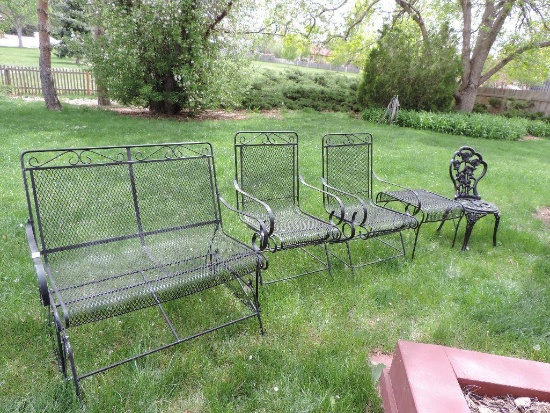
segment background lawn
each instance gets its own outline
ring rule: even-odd
[[[22,66],[29,67],[39,67],[39,48],[27,48],[5,47],[0,47],[0,65]],[[57,58],[53,52],[52,54],[52,67],[71,68],[79,68],[80,66],[76,64],[74,58]]]
[[[374,134],[375,169],[382,178],[452,196],[447,162],[460,145],[470,145],[482,153],[490,168],[479,188],[482,196],[499,205],[502,215],[497,248],[492,247],[492,217],[477,222],[466,253],[450,248],[453,232],[449,223],[436,235],[437,223],[422,227],[414,261],[409,258],[369,266],[354,273],[336,263],[332,278],[324,272],[264,287],[259,291],[266,336],[260,336],[256,320],[247,321],[82,381],[88,412],[253,412],[380,412],[379,400],[371,384],[370,353],[393,351],[398,338],[550,362],[550,229],[534,216],[539,208],[550,205],[550,139],[514,142],[473,139],[368,123],[343,113],[295,112],[285,111],[279,114],[246,113],[245,119],[207,121],[136,118],[94,108],[65,105],[62,112],[48,112],[42,103],[0,97],[0,307],[0,411],[80,411],[71,382],[64,382],[56,367],[39,300],[34,271],[23,231],[27,213],[19,162],[20,151],[28,149],[207,140],[213,144],[221,195],[233,202],[233,134],[239,130],[295,130],[300,136],[300,169],[306,180],[318,185],[321,172],[321,136],[327,132],[368,131]],[[109,350],[127,345],[136,350],[157,336],[150,319],[133,313],[113,328],[102,324],[85,326],[80,333],[87,343],[77,355],[77,362],[88,365],[109,355]],[[307,266],[309,261],[280,254],[272,255],[267,276]],[[306,209],[322,215],[319,197],[304,191]],[[229,215],[223,216],[230,231],[247,240],[250,236]],[[377,252],[376,241],[370,240],[356,245],[359,254]],[[217,304],[207,296],[202,303],[205,314]],[[186,300],[174,304],[176,310],[186,315]],[[409,253],[414,238],[412,231],[404,236]],[[460,229],[458,243],[462,241],[464,226]]]

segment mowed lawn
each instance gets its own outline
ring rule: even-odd
[[[409,340],[550,362],[550,228],[537,217],[539,209],[550,206],[550,139],[513,142],[475,139],[366,123],[349,114],[287,111],[266,113],[241,112],[220,120],[195,120],[134,117],[100,109],[66,105],[61,112],[47,112],[42,102],[29,102],[0,96],[0,305],[0,412],[71,412],[82,411],[71,382],[64,381],[55,364],[24,229],[28,213],[19,163],[20,152],[29,149],[208,140],[214,147],[221,196],[234,203],[232,180],[234,176],[233,134],[240,130],[295,130],[300,136],[300,171],[309,183],[318,185],[321,172],[321,136],[328,132],[371,132],[374,136],[374,161],[377,174],[387,180],[452,196],[452,188],[447,165],[456,148],[468,144],[482,153],[490,168],[479,188],[482,196],[498,205],[502,214],[497,247],[492,246],[493,217],[484,218],[476,224],[466,253],[451,247],[453,228],[449,222],[436,234],[437,223],[422,227],[414,260],[409,259],[414,233],[404,234],[409,256],[363,268],[354,272],[335,262],[332,276],[324,272],[260,288],[260,299],[266,335],[260,336],[256,319],[205,336],[84,380],[84,406],[90,412],[382,412],[373,383],[369,358],[374,352],[392,353],[398,340]],[[74,351],[78,366],[89,366],[124,347],[137,352],[159,335],[148,310],[111,323],[120,323],[116,335],[107,334],[108,324],[88,325],[70,338],[83,343]],[[305,257],[277,253],[269,256],[270,264],[266,277],[298,270],[311,264]],[[186,299],[174,305],[188,319],[215,311],[216,297],[205,296],[200,304],[201,311],[189,313]],[[305,190],[302,195],[306,210],[324,216],[320,197]],[[224,212],[228,230],[247,241],[251,235],[230,215]],[[357,257],[380,251],[375,239],[353,245]],[[458,244],[463,240],[464,222],[459,231]]]

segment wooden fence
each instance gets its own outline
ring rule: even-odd
[[[7,92],[16,95],[39,95],[42,93],[39,67],[20,67],[0,65],[0,88],[7,90]],[[52,68],[52,73],[56,90],[58,94],[76,94],[93,95],[97,94],[97,89],[95,81],[93,77],[89,71],[78,69]]]
[[[499,88],[492,88],[482,87],[478,89],[476,103],[487,104],[490,98],[496,98],[502,101],[509,99],[521,100],[530,102],[533,105],[528,110],[535,112],[542,112],[546,115],[550,115],[550,90],[519,90]]]

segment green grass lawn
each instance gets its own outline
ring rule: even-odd
[[[20,66],[29,67],[39,67],[39,48],[0,47],[0,65]],[[67,68],[79,68],[80,66],[76,64],[75,59],[71,58],[58,58],[52,52],[52,67]]]
[[[490,168],[479,188],[483,197],[499,205],[502,216],[496,249],[492,245],[492,217],[480,220],[474,229],[467,252],[450,248],[453,232],[450,223],[437,235],[436,224],[426,224],[421,231],[414,261],[404,258],[351,271],[336,262],[332,277],[325,272],[260,288],[265,335],[260,337],[256,320],[239,324],[82,381],[87,412],[380,412],[380,402],[372,386],[369,356],[372,352],[393,352],[397,340],[410,340],[550,362],[550,229],[534,216],[538,208],[550,205],[550,139],[514,142],[474,139],[368,123],[346,114],[283,111],[279,117],[249,112],[245,119],[196,121],[126,117],[110,111],[65,105],[62,112],[48,112],[41,102],[27,102],[0,96],[0,164],[2,175],[0,190],[0,411],[33,412],[80,412],[71,382],[65,382],[57,370],[40,303],[34,271],[24,233],[27,211],[18,155],[25,149],[207,140],[214,146],[220,191],[226,200],[235,200],[231,184],[234,174],[232,136],[238,130],[295,130],[300,136],[300,170],[308,182],[318,184],[321,171],[321,136],[327,132],[366,131],[373,132],[375,168],[382,178],[452,196],[447,162],[460,145],[470,145],[482,153]],[[113,325],[91,324],[82,329],[86,344],[77,355],[77,363],[91,365],[96,358],[108,358],[110,351],[128,346],[136,350],[157,337],[149,312],[144,316],[136,313]],[[304,258],[278,253],[272,256],[266,276],[298,269],[309,264]],[[376,252],[378,247],[373,239],[355,245],[359,254]],[[320,199],[304,194],[308,210],[321,214]],[[247,231],[229,219],[228,228],[240,236]],[[216,301],[205,297],[201,312],[215,309]],[[176,311],[186,314],[186,300],[173,304]],[[408,232],[404,238],[410,252],[414,236]],[[459,244],[465,226],[460,227]]]

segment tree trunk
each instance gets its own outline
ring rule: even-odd
[[[469,113],[473,110],[475,103],[477,95],[477,87],[473,85],[469,85],[468,87],[464,88],[461,87],[455,94],[455,98],[456,108],[461,111]]]
[[[22,40],[23,34],[23,26],[22,19],[17,18],[17,25],[16,29],[18,37],[18,47],[22,48],[23,46],[23,38]]]
[[[110,106],[111,104],[108,94],[108,89],[105,81],[102,76],[96,76],[96,82],[98,94],[98,106]],[[97,41],[100,37],[104,35],[104,31],[102,27],[98,26],[94,26],[92,30],[93,34],[94,41]]]
[[[60,110],[62,109],[54,84],[51,68],[51,52],[52,48],[50,43],[49,28],[48,0],[37,0],[38,27],[39,35],[39,42],[40,54],[39,61],[40,77],[42,86],[42,90],[46,106],[50,110]]]

